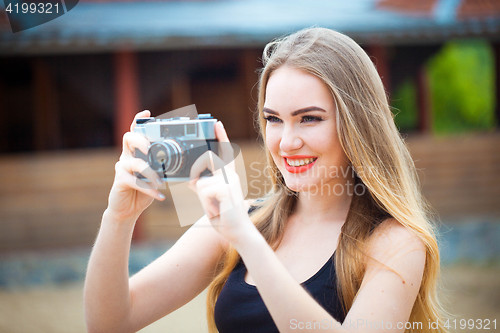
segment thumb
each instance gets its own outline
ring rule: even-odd
[[[215,125],[215,134],[219,142],[229,142],[229,138],[228,137],[224,127],[221,121],[218,121]]]
[[[222,123],[222,122],[218,121],[215,125],[215,133],[218,140],[218,155],[226,165],[230,164],[235,158],[234,153],[235,155],[235,150],[230,142],[226,132]]]

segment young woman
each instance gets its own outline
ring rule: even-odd
[[[134,172],[146,169],[145,162],[133,157],[134,148],[147,150],[148,141],[133,132],[125,133],[122,156],[116,166],[116,175],[100,230],[90,259],[85,287],[85,304],[88,329],[92,332],[133,332],[173,311],[189,301],[208,286],[208,322],[210,332],[292,332],[313,330],[339,332],[444,332],[440,306],[436,295],[439,270],[439,253],[435,237],[420,193],[413,162],[394,124],[382,83],[371,60],[357,44],[345,35],[327,29],[313,28],[300,31],[266,46],[263,56],[264,67],[260,76],[258,114],[261,134],[264,140],[273,187],[267,195],[249,206],[243,199],[236,174],[229,166],[214,172],[214,176],[198,178],[200,171],[212,165],[207,158],[200,159],[192,171],[192,183],[207,214],[189,229],[170,250],[130,279],[127,266],[132,232],[137,217],[154,199],[165,200],[157,188],[134,178]],[[229,141],[222,125],[218,122],[215,132],[220,142]],[[154,184],[159,180],[152,171],[145,175]],[[140,113],[136,117],[150,116],[148,111]]]

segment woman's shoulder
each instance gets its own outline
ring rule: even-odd
[[[414,297],[418,293],[425,270],[426,256],[426,248],[417,231],[405,226],[396,219],[392,218],[387,218],[375,228],[367,243],[365,262],[365,271],[360,290],[364,289],[369,290],[375,295],[385,295],[393,300],[405,301],[410,297]],[[379,294],[385,291],[385,294]]]
[[[367,242],[367,251],[369,256],[382,259],[391,256],[399,256],[416,251],[425,254],[426,248],[424,243],[419,236],[417,231],[405,226],[396,219],[391,217],[383,220],[373,231]]]
[[[393,239],[417,242],[421,239],[418,236],[416,231],[404,225],[396,219],[392,217],[388,217],[390,218],[386,218],[378,224],[376,228],[374,228],[371,238],[377,239],[379,241],[388,240],[388,238],[393,238]]]

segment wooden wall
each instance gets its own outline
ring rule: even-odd
[[[107,204],[107,196],[113,179],[115,162],[120,154],[117,150],[102,149],[5,156],[0,157],[0,252],[29,249],[60,248],[76,246],[91,246],[97,233],[101,216]],[[407,141],[420,174],[425,195],[443,219],[451,221],[470,217],[500,217],[500,134],[494,133],[451,138],[435,138],[427,136],[410,137]],[[143,215],[140,221],[144,240],[176,238],[188,228],[179,226],[173,204],[168,200],[166,203],[155,202]],[[246,166],[250,197],[254,197],[259,194],[263,176],[259,168],[263,167],[265,158],[257,144],[243,141],[241,145]]]
[[[90,150],[86,151],[77,151],[9,156],[0,157],[0,250],[31,249],[59,247],[92,244],[96,234],[99,219],[107,204],[107,193],[113,181],[115,159],[119,158],[117,152],[108,150]]]
[[[444,138],[425,136],[415,137],[408,140],[408,144],[418,170],[424,194],[443,219],[448,220],[467,218],[467,216],[500,216],[500,133],[492,133],[460,137],[448,137]]]

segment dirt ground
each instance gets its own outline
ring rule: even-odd
[[[34,332],[45,333],[76,333],[85,332],[85,326],[83,316],[82,293],[82,283],[47,287],[13,291],[0,290],[0,333],[29,333]],[[443,286],[446,296],[442,298],[448,309],[457,321],[457,328],[452,332],[479,332],[483,330],[460,329],[460,319],[497,319],[497,325],[500,325],[500,265],[487,266],[467,265],[446,266],[443,269]],[[185,332],[194,333],[207,332],[205,314],[205,293],[202,293],[188,304],[164,318],[140,331],[141,333],[171,332],[180,333]],[[495,332],[492,328],[487,332]]]

